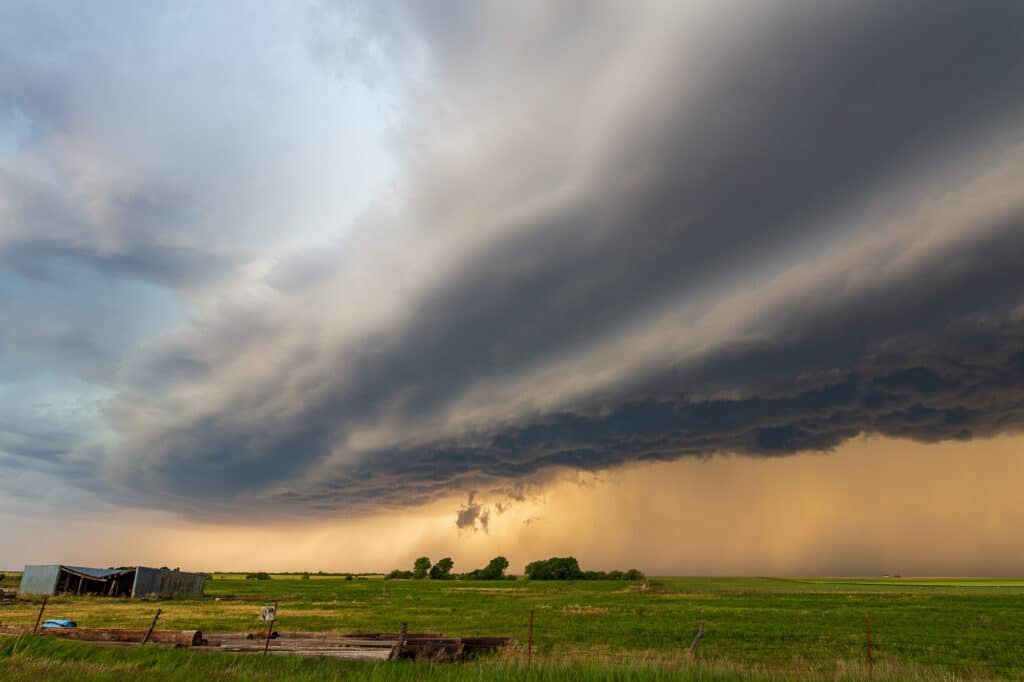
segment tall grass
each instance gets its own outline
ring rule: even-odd
[[[452,682],[472,680],[500,682],[519,680],[526,682],[739,682],[801,680],[810,682],[871,680],[877,682],[901,680],[951,682],[979,678],[885,664],[876,668],[870,677],[863,667],[853,663],[841,663],[827,669],[797,668],[786,670],[744,670],[728,663],[696,662],[681,659],[670,665],[640,661],[627,664],[599,660],[583,661],[550,661],[530,666],[521,661],[498,657],[455,664],[403,662],[391,663],[364,663],[289,657],[203,653],[154,647],[110,648],[52,638],[27,635],[19,637],[0,637],[0,669],[6,682],[34,682],[41,679],[83,682],[148,679],[170,682],[200,680],[248,681],[271,680],[312,682],[356,679],[377,682],[410,682],[417,681]]]

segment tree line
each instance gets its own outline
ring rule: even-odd
[[[389,579],[430,579],[434,580],[463,579],[492,580],[515,579],[504,574],[509,565],[508,560],[502,556],[494,557],[486,567],[474,570],[464,574],[453,574],[454,562],[451,557],[444,557],[433,565],[427,556],[416,558],[411,571],[398,569],[394,570],[385,577]]]
[[[461,574],[453,573],[454,562],[451,557],[445,557],[433,564],[428,557],[423,556],[415,559],[412,570],[396,569],[386,575],[386,579],[443,580],[457,579],[478,580],[514,580],[515,576],[505,574],[509,564],[507,558],[500,556],[493,558],[485,567]],[[632,568],[625,571],[615,570],[609,572],[599,571],[582,571],[576,558],[568,555],[568,557],[554,557],[529,563],[525,568],[527,578],[533,580],[624,580],[635,581],[644,579],[645,575],[637,569]]]
[[[528,564],[525,569],[526,575],[530,580],[626,580],[633,581],[642,580],[646,577],[640,570],[633,568],[626,571],[614,570],[609,572],[599,571],[582,571],[576,558],[570,557],[552,557],[545,560],[535,561]]]

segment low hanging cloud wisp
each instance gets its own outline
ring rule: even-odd
[[[22,269],[58,250],[114,277],[142,277],[187,296],[190,315],[177,329],[148,338],[119,366],[103,416],[110,438],[68,457],[95,464],[124,499],[215,514],[251,511],[256,496],[273,498],[280,513],[368,512],[414,505],[471,490],[518,489],[570,469],[597,471],[625,464],[733,452],[766,457],[833,448],[858,434],[873,433],[930,441],[975,438],[1019,430],[1024,422],[1024,194],[1024,8],[1012,2],[963,3],[941,8],[923,1],[869,2],[593,4],[585,14],[543,3],[479,3],[436,14],[407,8],[363,9],[361,26],[393,49],[409,110],[395,143],[396,184],[330,245],[294,249],[254,239],[243,251],[178,231],[194,207],[191,193],[156,187],[120,210],[146,216],[145,231],[118,230],[114,260],[90,238],[71,249],[60,235],[30,243],[20,232],[0,243],[0,257]],[[22,198],[17,213],[45,224],[42,205],[8,172],[5,190]],[[489,511],[472,495],[458,515],[458,528],[487,528]],[[270,190],[283,217],[297,199]]]
[[[467,502],[457,511],[455,525],[461,531],[465,531],[476,532],[481,530],[485,533],[489,533],[489,524],[491,511],[490,507],[485,506],[479,502],[475,501],[476,495],[475,490],[469,494]]]

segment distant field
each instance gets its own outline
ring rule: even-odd
[[[309,573],[309,580],[346,580],[348,575],[351,575],[353,580],[379,580],[384,578],[384,574],[325,574]],[[247,573],[218,573],[211,574],[214,580],[246,580]],[[270,573],[271,579],[284,580],[297,580],[302,579],[303,573]]]
[[[126,680],[143,669],[151,675],[170,679],[202,657],[203,676],[220,679],[331,679],[356,673],[379,680],[416,679],[428,672],[436,679],[594,679],[618,671],[613,679],[854,679],[866,678],[865,614],[870,615],[876,679],[1024,679],[1024,579],[843,579],[653,578],[646,594],[627,582],[434,581],[386,581],[377,576],[360,577],[277,575],[266,581],[247,581],[244,574],[216,574],[203,599],[144,601],[60,597],[49,600],[48,616],[70,618],[88,626],[144,627],[157,607],[161,608],[160,628],[240,631],[258,627],[258,606],[279,600],[278,630],[395,631],[405,621],[413,631],[438,631],[453,635],[512,635],[520,641],[519,650],[469,664],[447,666],[348,664],[326,661],[275,661],[181,651],[98,650],[71,642],[25,642],[13,653],[11,643],[0,640],[0,679],[59,678],[65,671],[69,679],[118,679],[122,671]],[[10,625],[34,623],[37,602],[0,602],[0,622]],[[534,668],[527,678],[524,663],[530,609],[535,613]],[[706,628],[692,661],[684,655],[703,619]]]
[[[0,580],[0,587],[4,587],[8,588],[13,587],[17,587],[20,582],[21,574],[20,572],[16,572],[10,571],[6,572],[0,571],[0,575],[4,576]]]

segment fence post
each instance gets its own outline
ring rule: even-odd
[[[694,655],[697,645],[701,638],[703,634],[704,630],[704,622],[703,618],[702,620],[697,633],[690,646],[688,651],[688,655],[692,657]]]
[[[161,614],[161,610],[159,607],[154,615],[150,625],[140,645],[145,645],[148,641],[152,634],[156,624],[157,620]]]
[[[867,658],[869,671],[869,675],[873,674],[873,663],[871,650],[870,627],[870,620],[869,615],[867,612],[865,615],[866,636],[867,652]]]
[[[393,646],[389,655],[388,660],[399,660],[401,656],[407,641],[407,622],[402,622],[400,628],[397,643]]]
[[[534,615],[534,610],[530,608],[529,617],[529,624],[528,647],[528,665],[532,665],[532,643],[533,637]]]
[[[274,626],[276,622],[276,613],[278,606],[278,602],[279,601],[275,600],[274,605],[274,614],[272,619],[268,627],[267,637],[265,642],[264,655],[266,655],[269,647],[269,643],[271,638]]]
[[[33,634],[37,634],[39,627],[48,599],[48,595],[44,595],[44,598],[37,616],[37,619],[33,629]]]

